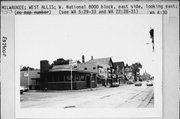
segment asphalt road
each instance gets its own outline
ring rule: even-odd
[[[140,86],[134,86],[134,84],[128,85],[120,85],[119,87],[107,88],[103,87],[97,88],[92,89],[94,90],[87,89],[71,91],[57,91],[37,92],[26,92],[20,97],[21,99],[21,108],[147,108],[152,108],[154,105],[154,97],[153,99],[154,90],[153,86],[146,87],[145,82]]]

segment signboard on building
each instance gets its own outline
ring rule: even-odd
[[[77,61],[75,60],[69,60],[69,65],[73,66],[77,66]]]
[[[24,74],[24,77],[28,77],[29,75],[28,71],[27,73],[26,71]]]

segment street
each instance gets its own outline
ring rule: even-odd
[[[48,92],[36,91],[24,92],[24,94],[20,96],[21,104],[21,108],[153,108],[154,106],[154,90],[153,86],[146,86],[146,85],[145,81],[144,83],[143,81],[142,86],[136,86],[133,84],[129,85],[125,84],[123,86],[123,84],[118,87],[110,87],[112,88],[106,87],[102,87],[90,89],[75,90],[69,91],[71,90],[65,91],[46,91]]]

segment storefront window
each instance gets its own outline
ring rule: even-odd
[[[92,74],[92,79],[90,80],[94,81],[95,80],[95,76],[93,75]]]
[[[80,78],[81,81],[85,81],[85,76],[83,75],[81,75]]]
[[[75,81],[79,81],[79,75],[75,75]]]
[[[65,75],[65,81],[70,81],[70,76],[69,75]]]

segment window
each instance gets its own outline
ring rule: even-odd
[[[80,78],[81,81],[85,81],[85,76],[83,75],[81,75]]]
[[[92,75],[92,81],[95,81],[95,75]]]
[[[70,81],[71,80],[69,75],[65,75],[65,81]]]
[[[79,75],[77,75],[79,74],[75,75],[75,81],[78,81],[79,79]]]
[[[93,70],[97,69],[95,68],[97,67],[93,67]]]
[[[86,66],[84,69],[85,70],[87,70]]]

